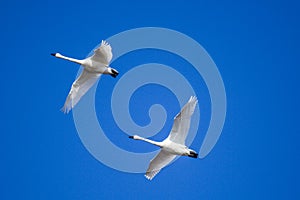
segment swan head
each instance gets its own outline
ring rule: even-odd
[[[129,136],[129,138],[137,140],[140,140],[142,138],[140,136],[134,135],[133,136]]]
[[[59,53],[51,53],[51,55],[56,57],[60,57],[63,56]]]

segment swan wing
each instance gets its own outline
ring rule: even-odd
[[[106,41],[102,40],[101,44],[98,48],[94,50],[94,53],[92,57],[91,58],[92,60],[103,63],[103,64],[108,65],[112,58],[112,49],[110,45]]]
[[[173,126],[170,134],[167,139],[180,144],[185,145],[185,140],[187,136],[190,127],[190,123],[191,117],[195,109],[195,107],[198,101],[196,97],[194,96],[193,95],[182,109],[180,113],[179,113],[175,116]]]
[[[146,172],[145,177],[150,180],[151,180],[158,174],[160,170],[170,163],[176,156],[176,155],[170,153],[162,149],[161,149],[159,153],[152,159]]]
[[[64,105],[62,109],[62,110],[64,113],[68,113],[79,101],[81,98],[91,87],[98,79],[100,75],[101,74],[93,73],[89,72],[85,70],[83,70],[81,74],[73,83],[70,91],[67,97]]]

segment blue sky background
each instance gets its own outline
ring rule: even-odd
[[[12,1],[0,2],[1,24],[1,100],[2,127],[0,145],[1,158],[0,173],[1,180],[0,199],[154,199],[284,199],[300,199],[299,182],[299,97],[299,2],[290,0],[284,1],[172,1],[172,3],[157,1],[87,1],[83,2],[65,1]],[[59,111],[79,68],[74,64],[52,58],[49,53],[57,51],[73,57],[83,58],[102,40],[125,30],[147,26],[163,27],[176,30],[190,36],[202,45],[214,60],[222,76],[226,89],[228,106],[226,122],[220,139],[211,153],[204,159],[181,158],[165,169],[150,182],[141,174],[133,174],[116,171],[102,164],[89,153],[79,139],[71,114],[65,115]],[[135,93],[131,107],[133,117],[140,125],[147,124],[146,110],[141,103],[136,105],[142,109],[141,113],[134,110],[134,104],[138,102],[148,105],[160,101],[168,111],[168,119],[165,129],[153,139],[162,139],[166,137],[172,124],[172,118],[179,110],[178,103],[169,91],[156,85],[141,88]],[[133,53],[118,60],[112,65],[120,71],[120,76],[132,67],[151,61],[159,62],[180,67],[184,61],[177,57],[164,52],[147,50]],[[140,152],[156,150],[157,148],[141,142],[127,139],[126,134],[122,134],[112,122],[112,132],[107,135],[112,141],[122,148]],[[209,110],[204,106],[203,127],[190,147],[198,150],[202,143],[203,135],[208,124]],[[111,90],[102,89],[99,85],[96,97],[97,102],[105,101]],[[106,124],[111,123],[110,111],[96,106],[98,117],[107,116]],[[112,83],[118,80],[108,76],[102,78],[103,85]],[[207,92],[203,86],[203,105],[210,101]],[[150,98],[146,95],[151,91],[155,93],[155,98]],[[197,82],[200,77],[190,78]],[[187,76],[193,72],[185,71]]]

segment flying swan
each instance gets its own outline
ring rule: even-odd
[[[193,150],[189,149],[185,144],[185,140],[187,136],[188,131],[189,131],[191,115],[193,114],[196,105],[198,101],[196,97],[192,96],[187,103],[182,109],[180,113],[178,113],[174,119],[173,127],[168,137],[162,142],[153,141],[136,135],[128,137],[137,140],[142,140],[157,146],[161,148],[160,152],[151,160],[148,168],[145,175],[146,179],[153,180],[154,176],[158,174],[160,170],[169,164],[177,155],[186,156],[197,158],[198,154]]]
[[[81,98],[91,87],[98,79],[101,74],[108,74],[115,78],[118,74],[118,71],[110,67],[109,64],[112,58],[112,48],[107,42],[102,40],[101,44],[98,48],[94,50],[94,54],[91,56],[82,60],[72,58],[64,56],[59,53],[51,53],[52,56],[63,59],[82,65],[84,69],[80,75],[73,83],[70,91],[67,97],[64,105],[62,109],[63,113],[68,113],[79,101]]]

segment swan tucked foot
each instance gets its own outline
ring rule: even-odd
[[[111,69],[112,74],[109,74],[113,77],[116,78],[119,73],[118,71],[112,68]]]
[[[114,78],[118,77],[117,76],[117,74],[109,74]]]
[[[197,158],[198,156],[198,154],[196,152],[190,151],[190,155],[187,156],[190,157]]]

